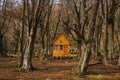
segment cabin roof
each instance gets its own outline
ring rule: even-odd
[[[66,38],[64,34],[60,34],[53,42],[52,45],[65,44],[69,44],[69,42],[67,38]]]

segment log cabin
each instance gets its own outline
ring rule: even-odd
[[[52,45],[53,49],[52,50],[52,56],[58,58],[56,57],[61,57],[59,58],[64,57],[65,57],[69,56],[69,52],[70,48],[69,50],[70,46],[69,48],[69,42],[67,38],[62,34],[60,34],[55,40]]]

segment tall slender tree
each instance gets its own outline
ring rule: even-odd
[[[19,45],[20,59],[18,63],[18,67],[21,67],[23,63],[23,59],[24,53],[23,47],[24,45],[23,44],[24,34],[25,20],[25,15],[26,5],[25,0],[21,1],[23,2],[23,9],[22,13],[23,11],[22,16],[22,25],[20,30],[20,34]]]
[[[26,43],[27,41],[26,46],[25,52],[26,53],[22,54],[21,58],[22,60],[21,59],[22,63],[21,61],[22,64],[20,65],[22,69],[29,70],[31,70],[33,68],[32,63],[32,56],[34,48],[34,44],[37,31],[37,29],[39,25],[39,23],[41,23],[40,21],[42,20],[42,16],[44,16],[43,13],[44,15],[44,11],[46,7],[46,5],[49,5],[49,1],[47,0],[24,0],[23,2],[25,3],[22,5],[26,6],[23,8],[25,8],[25,12],[24,9],[22,10],[26,13],[24,14],[28,17],[26,18],[27,22],[27,36]],[[24,18],[23,21],[25,21]]]

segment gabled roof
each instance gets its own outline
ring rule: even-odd
[[[69,43],[68,39],[63,35],[65,34],[61,34],[53,41],[52,45],[58,45],[62,44],[60,45],[65,44],[69,44]]]

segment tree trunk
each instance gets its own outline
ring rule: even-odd
[[[78,42],[77,43],[77,55],[78,59],[81,58],[82,59],[83,56],[81,48],[81,41],[80,41]],[[79,50],[79,51],[78,52],[78,50]],[[80,61],[81,61],[82,60],[80,60]]]
[[[0,38],[1,38],[0,41],[0,53],[2,57],[7,57],[7,53],[6,55],[4,44],[5,46],[3,39],[3,35],[1,35]]]
[[[3,51],[3,41],[1,36],[0,39],[1,37],[0,42],[0,52],[1,56],[4,56]]]
[[[47,55],[50,55],[50,33],[49,28],[48,26],[47,33],[47,43],[46,47],[47,45],[47,49],[46,52],[47,50]]]
[[[114,54],[114,25],[109,24],[111,25],[109,25],[109,31],[108,29],[109,33],[109,42],[108,40],[109,44],[108,43],[109,47],[108,45],[109,52],[108,56],[109,60],[111,60],[113,56],[111,55]],[[114,22],[114,21],[113,20],[113,22]]]
[[[82,44],[81,48],[82,52],[82,57],[83,55],[82,59],[79,60],[81,60],[78,65],[77,70],[78,74],[81,75],[85,75],[87,71],[88,66],[90,59],[92,52],[91,54],[92,50],[91,52],[92,45],[94,41],[93,42],[94,38],[93,35],[90,34],[94,34],[95,28],[96,24],[95,26],[96,20],[96,18],[99,5],[99,0],[95,0],[93,3],[94,6],[92,10],[93,11],[92,16],[90,22],[88,26],[89,26],[89,28],[87,32],[86,37],[85,39],[87,40],[83,41],[82,40]]]
[[[31,42],[31,38],[30,40],[24,55],[23,58],[23,63],[21,68],[25,70],[31,70],[33,66],[32,65],[32,57],[31,46],[32,48]]]
[[[27,45],[23,58],[23,60],[22,69],[27,70],[32,70],[33,69],[32,62],[32,56],[34,48],[34,43],[37,30],[37,27],[32,27],[30,34],[28,37],[27,43],[28,41]]]
[[[42,48],[40,54],[40,60],[43,61],[44,60],[46,56],[46,52],[45,43],[45,37],[44,35],[41,39],[42,44],[41,42],[42,47],[40,48]]]
[[[16,54],[18,50],[19,43],[19,39],[17,37],[17,40],[15,44],[15,47],[14,54]]]
[[[119,16],[118,25],[118,32],[117,39],[118,37],[118,42],[120,42],[120,18]],[[119,51],[119,57],[118,64],[120,70],[120,43],[118,43]]]
[[[23,64],[23,59],[24,53],[23,46],[24,48],[23,42],[24,34],[25,20],[25,0],[23,0],[23,8],[22,21],[22,25],[20,29],[20,33],[19,44],[19,54],[20,54],[18,63],[18,67],[21,68]]]
[[[103,20],[102,22],[100,17],[99,21],[100,19],[100,23],[98,23],[96,34],[96,36],[97,36],[95,41],[96,41],[97,52],[96,50],[97,54],[97,56],[100,56],[98,57],[102,56],[101,53],[101,43],[100,45],[101,41],[100,43],[101,39],[102,29],[101,25],[102,27]]]
[[[118,66],[120,70],[120,53],[119,55]]]
[[[104,56],[103,54],[104,58],[103,62],[106,66],[108,64],[107,60],[108,48],[108,26],[106,25],[105,29],[104,27],[105,32],[104,41],[104,54],[103,52]]]
[[[104,43],[103,41],[104,45],[104,51],[103,55],[104,57],[103,62],[106,66],[108,64],[107,60],[108,48],[108,23],[107,25],[108,21],[107,23],[108,18],[107,15],[108,17],[107,12],[107,0],[105,0],[105,14],[104,27]]]
[[[90,60],[91,54],[91,49],[90,44],[87,44],[83,43],[81,48],[82,52],[82,55],[78,64],[77,71],[78,74],[81,75],[85,75],[87,72],[88,65]]]

